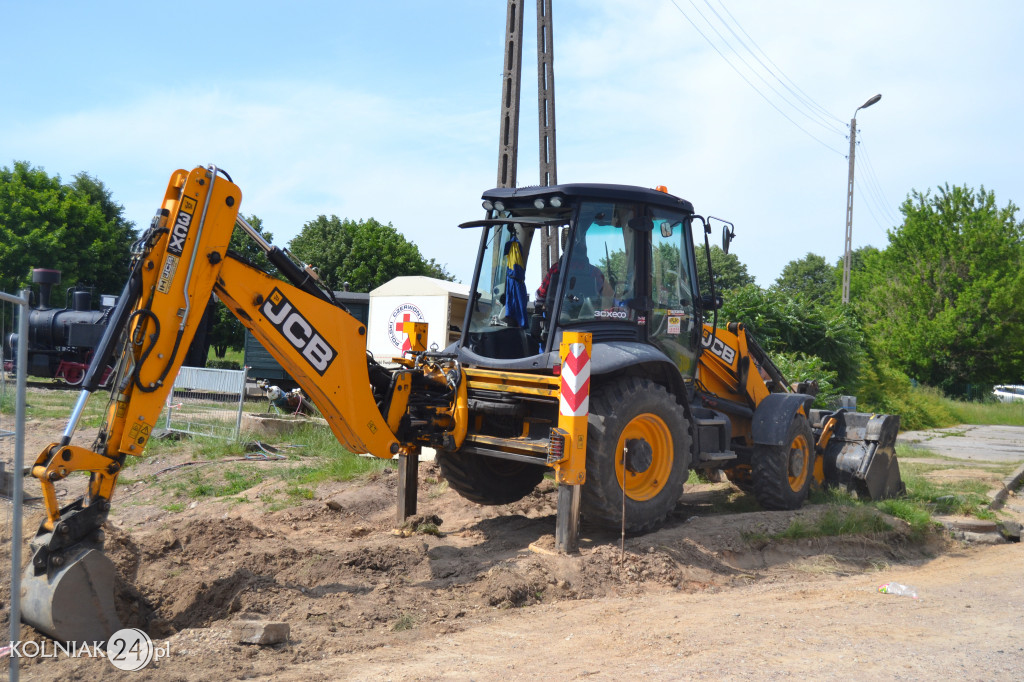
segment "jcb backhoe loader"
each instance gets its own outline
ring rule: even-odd
[[[699,293],[691,226],[701,227],[706,245],[711,221],[695,214],[691,204],[664,191],[617,185],[577,184],[487,191],[482,197],[486,217],[460,226],[480,230],[480,245],[461,340],[446,349],[425,349],[425,324],[405,324],[413,349],[394,366],[379,365],[366,352],[366,327],[343,309],[313,271],[268,243],[238,215],[242,193],[226,174],[211,166],[173,172],[157,216],[135,247],[130,274],[61,439],[42,450],[30,472],[42,485],[46,515],[34,540],[23,584],[24,620],[62,641],[100,641],[120,627],[113,603],[114,566],[102,552],[102,531],[118,476],[127,455],[142,455],[211,293],[216,294],[295,379],[320,410],[336,437],[351,451],[399,459],[399,517],[415,512],[417,454],[422,446],[434,447],[442,473],[456,492],[480,504],[505,504],[524,497],[553,469],[560,484],[556,538],[572,538],[580,507],[587,521],[639,534],[658,526],[675,506],[690,469],[723,469],[768,509],[792,509],[803,504],[813,477],[876,497],[900,493],[902,485],[892,451],[898,418],[809,410],[813,395],[793,391],[738,324],[723,330],[703,321],[721,303],[713,291]],[[117,366],[104,421],[92,446],[71,444],[77,423],[108,362]],[[227,249],[235,225],[259,243],[285,280],[263,273]],[[566,252],[545,274],[537,270],[533,234],[542,225],[564,233]],[[90,473],[88,493],[61,509],[53,483],[76,472]],[[537,301],[530,303],[526,280],[539,284]],[[722,245],[728,248],[732,227],[726,223]]]

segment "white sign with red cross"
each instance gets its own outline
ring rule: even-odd
[[[590,375],[591,371],[590,358],[584,343],[571,343],[561,368],[560,414],[567,416],[586,416],[589,412]]]
[[[412,347],[407,332],[404,328],[404,322],[421,322],[425,321],[423,313],[416,305],[409,303],[403,303],[394,309],[390,315],[388,322],[388,334],[392,345],[403,353]]]

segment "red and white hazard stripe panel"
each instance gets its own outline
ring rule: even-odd
[[[572,343],[569,348],[569,352],[564,359],[561,370],[560,414],[567,416],[586,416],[589,412],[589,387],[591,371],[590,357],[584,343]]]

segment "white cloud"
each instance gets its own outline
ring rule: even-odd
[[[244,191],[243,213],[259,215],[281,245],[295,235],[302,223],[321,213],[388,221],[467,282],[477,239],[456,230],[456,223],[479,215],[478,195],[496,181],[498,78],[467,87],[465,64],[444,62],[445,49],[427,50],[422,42],[411,52],[391,45],[388,62],[409,61],[407,77],[453,84],[434,95],[410,95],[389,79],[368,92],[376,64],[367,59],[362,90],[315,80],[238,80],[216,86],[193,83],[129,97],[108,92],[103,104],[62,102],[60,114],[23,104],[33,115],[0,127],[0,147],[8,159],[25,159],[67,177],[83,169],[103,180],[137,223],[144,226],[157,204],[171,169],[210,161],[227,169]],[[664,0],[555,2],[555,65],[559,180],[665,185],[708,213],[737,222],[736,252],[763,285],[769,284],[788,261],[813,251],[833,261],[842,255],[848,142],[791,113],[796,120],[841,153],[829,151],[781,117],[708,46],[673,4]],[[875,213],[892,214],[912,187],[923,190],[946,181],[994,189],[1001,204],[1021,197],[1018,151],[1024,144],[1017,117],[1022,105],[1016,41],[1024,6],[1007,0],[964,6],[950,1],[895,3],[867,0],[854,6],[798,0],[758,3],[729,0],[728,9],[785,74],[845,125],[856,106],[878,91],[883,102],[859,115],[863,141],[888,204]],[[537,182],[536,117],[533,101],[532,8],[528,7],[524,49],[519,185]],[[853,243],[884,246],[887,221],[867,209],[867,190],[857,181]],[[503,26],[468,24],[445,24],[453,35],[462,30],[500,32]],[[478,60],[500,65],[500,45],[495,39]],[[698,20],[689,0],[675,0],[686,13]],[[292,64],[303,47],[290,45]],[[329,65],[317,63],[316,73],[330,72]],[[710,17],[708,4],[693,0]]]

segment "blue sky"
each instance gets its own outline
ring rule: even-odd
[[[227,170],[243,190],[243,214],[260,216],[282,246],[319,214],[388,221],[466,283],[477,241],[454,226],[481,215],[479,195],[496,182],[505,1],[389,2],[217,2],[173,5],[141,2],[42,2],[3,3],[0,33],[0,166],[23,159],[67,180],[82,170],[102,180],[138,226],[148,225],[172,170],[211,162]],[[908,193],[949,183],[994,189],[999,204],[1024,202],[1021,167],[1024,64],[1018,41],[1024,26],[1024,3],[1015,1],[865,0],[855,4],[804,0],[553,0],[559,181],[665,185],[703,212],[736,223],[735,252],[762,286],[769,286],[787,262],[814,251],[833,262],[843,254],[849,121],[855,108],[877,92],[883,101],[859,114],[853,242],[883,247]],[[526,2],[519,185],[537,183],[534,35],[534,3]],[[745,69],[715,29],[755,65],[736,37],[758,47],[794,85]],[[693,29],[690,17],[764,94],[760,95]],[[808,117],[788,105],[801,90],[822,109]],[[767,99],[808,132],[784,118]]]

